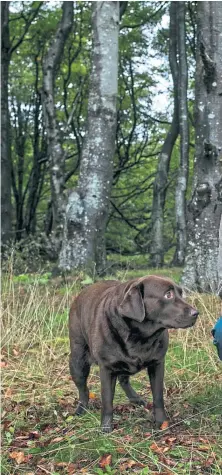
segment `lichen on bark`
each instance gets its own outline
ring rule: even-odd
[[[193,192],[192,198],[188,208],[188,242],[183,276],[182,280],[185,285],[193,290],[218,292],[219,284],[218,261],[219,239],[219,231],[222,209],[222,127],[222,57],[222,2],[198,2],[198,33],[196,79],[196,138]],[[206,72],[207,64],[214,65],[214,76],[206,82]],[[204,37],[204,52],[202,42]]]
[[[104,236],[108,212],[113,172],[113,159],[115,147],[116,113],[117,83],[118,51],[119,9],[119,2],[106,1],[108,2],[94,2],[92,6],[92,27],[93,31],[92,52],[92,60],[89,91],[88,114],[82,152],[78,185],[69,195],[66,209],[63,241],[59,259],[59,267],[64,271],[82,268],[90,272],[100,271],[105,264],[105,241]]]

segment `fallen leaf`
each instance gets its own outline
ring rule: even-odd
[[[132,436],[128,434],[124,436],[123,439],[125,441],[129,442],[133,441],[133,436]]]
[[[170,458],[169,457],[165,457],[164,455],[164,458],[163,463],[166,465],[174,467],[176,464],[176,462]]]
[[[146,466],[140,462],[139,462],[132,460],[128,460],[130,461],[127,461],[123,463],[119,466],[119,469],[121,472],[131,468],[133,467],[136,468],[143,468]]]
[[[160,448],[158,446],[156,443],[156,442],[155,442],[151,444],[150,449],[153,451],[155,451]]]
[[[65,467],[69,466],[69,462],[57,462],[55,463],[56,467]]]
[[[38,470],[36,473],[43,475],[47,474],[51,475],[54,470],[54,466],[52,462],[47,462],[47,463],[43,465],[41,463],[41,465],[39,464],[36,466]],[[40,469],[40,473],[39,471]]]
[[[27,440],[30,438],[26,435],[20,435],[22,436],[18,436],[17,435],[16,440]]]
[[[28,438],[29,437],[21,436],[16,436],[13,441],[13,448],[18,449],[16,450],[20,449],[29,447],[28,446],[29,441],[30,442]]]
[[[177,370],[177,374],[184,374],[185,373],[185,369],[183,368]]]
[[[96,399],[96,394],[92,392],[89,392],[89,398],[92,399]]]
[[[65,439],[63,438],[65,437],[60,437],[62,436],[58,437],[57,437],[53,439],[52,439],[50,443],[57,443]]]
[[[77,466],[77,465],[73,463],[69,463],[67,467],[68,475],[73,475],[71,474],[75,473]]]
[[[144,437],[148,438],[152,437],[152,434],[149,432],[143,434],[144,436]]]
[[[18,464],[24,463],[24,462],[26,458],[25,454],[23,453],[25,452],[12,452],[9,454],[10,458],[11,458],[16,461],[17,465]]]
[[[181,444],[184,445],[193,445],[195,441],[194,439],[190,438],[186,438],[186,436],[184,437],[183,435],[180,439]]]
[[[174,413],[172,417],[175,418],[177,418],[180,414],[179,410],[178,412]]]
[[[13,355],[15,356],[19,356],[19,352],[14,348],[12,351]]]
[[[125,449],[122,447],[117,447],[116,450],[117,453],[124,454],[125,453]]]
[[[171,445],[172,444],[178,439],[175,437],[167,437],[165,440],[166,443]]]
[[[0,363],[0,367],[3,368],[7,367],[8,365],[5,361],[1,361]]]
[[[203,465],[205,466],[203,467],[210,467],[215,461],[213,457],[208,457],[210,458],[206,459]]]
[[[10,421],[12,420],[5,420],[2,422],[4,431],[7,431],[9,427],[10,427],[12,422]]]
[[[33,455],[31,454],[27,454],[25,457],[24,463],[28,463],[30,459],[34,458],[33,457]]]
[[[162,454],[168,451],[171,448],[168,446],[166,447],[162,446],[158,446],[155,441],[152,445],[151,443],[150,449],[154,452],[158,454]]]
[[[168,471],[155,472],[157,471],[153,472],[149,472],[153,474],[151,475],[174,475],[175,473],[176,472]]]
[[[38,431],[30,431],[28,435],[29,439],[39,439],[41,435],[40,434]]]
[[[12,396],[12,391],[10,387],[8,388],[7,389],[4,394],[4,397],[7,398],[11,398]]]
[[[207,452],[212,449],[211,448],[209,445],[208,445],[201,445],[196,448],[200,451]]]
[[[131,468],[136,465],[137,465],[137,462],[133,460],[130,460],[126,462],[122,465],[124,465],[124,469]]]
[[[106,466],[111,464],[112,460],[112,455],[110,454],[106,454],[102,456],[99,462],[99,466],[102,468],[105,468]]]
[[[65,434],[67,437],[71,437],[71,436],[75,435],[75,431],[74,430],[72,431],[65,432],[67,433]]]
[[[199,437],[199,441],[203,443],[204,444],[208,444],[209,442],[209,440],[205,438],[201,437]]]
[[[169,426],[169,421],[165,420],[167,421],[164,421],[160,427],[160,430],[166,430]]]

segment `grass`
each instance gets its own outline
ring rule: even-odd
[[[193,293],[189,298],[199,309],[200,316],[195,328],[170,332],[170,345],[166,360],[165,389],[166,408],[170,418],[170,429],[166,431],[154,431],[150,409],[152,400],[149,384],[144,370],[132,378],[132,384],[149,403],[146,409],[130,405],[118,384],[115,397],[115,430],[109,436],[100,433],[100,387],[98,368],[94,367],[89,378],[91,395],[89,412],[80,418],[74,417],[74,410],[77,403],[77,392],[69,376],[68,363],[69,347],[67,325],[68,310],[73,296],[78,293],[86,278],[82,275],[65,282],[61,279],[52,279],[50,275],[32,275],[20,278],[10,273],[3,277],[2,288],[2,373],[3,393],[2,416],[3,444],[1,469],[3,474],[69,475],[76,474],[118,474],[136,473],[141,475],[152,474],[222,474],[221,453],[222,446],[221,427],[221,415],[222,411],[221,394],[222,387],[221,366],[212,343],[210,331],[219,313],[219,300],[214,296]],[[144,270],[140,271],[118,271],[118,278],[123,279],[155,272]],[[178,280],[178,269],[165,269],[159,272]]]
[[[121,280],[132,279],[130,278],[141,277],[144,275],[157,274],[155,275],[167,276],[173,279],[177,282],[179,282],[182,272],[182,268],[174,267],[166,267],[158,269],[147,268],[147,263],[149,260],[150,255],[140,255],[128,256],[113,254],[108,255],[107,268],[107,272],[111,273],[113,268],[116,277]]]

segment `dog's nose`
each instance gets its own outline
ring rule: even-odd
[[[194,317],[198,317],[199,313],[195,308],[192,308],[191,311],[191,316]]]

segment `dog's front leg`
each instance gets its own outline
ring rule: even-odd
[[[148,365],[148,373],[150,381],[153,398],[153,408],[156,427],[160,428],[163,422],[168,420],[167,418],[164,407],[163,391],[164,369],[164,361],[156,362],[154,361]]]
[[[101,427],[102,431],[108,433],[112,431],[113,413],[113,401],[115,389],[116,381],[116,376],[114,375],[105,368],[104,367],[100,367],[101,390],[102,405],[101,420]]]

